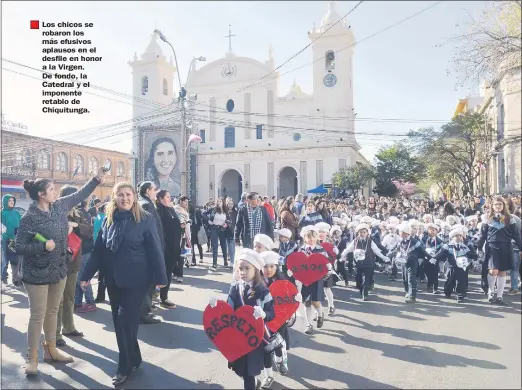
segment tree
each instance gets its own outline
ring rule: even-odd
[[[364,186],[367,183],[374,177],[374,173],[372,168],[366,165],[357,162],[354,166],[341,168],[334,174],[332,178],[332,182],[338,189],[350,191],[354,194],[358,194]]]
[[[468,112],[458,116],[448,123],[442,126],[439,131],[432,128],[427,128],[409,132],[409,143],[428,167],[427,172],[442,189],[451,185],[455,176],[461,184],[463,194],[474,194],[474,182],[480,173],[480,165],[488,162],[491,157],[491,151],[484,149],[485,142],[490,136],[493,130],[488,120],[481,114],[474,112]]]
[[[491,80],[502,77],[507,71],[521,65],[521,58],[520,53],[522,49],[521,18],[522,1],[492,1],[488,5],[479,17],[475,18],[468,14],[470,18],[466,26],[467,30],[447,41],[457,44],[452,63],[458,77],[458,84],[476,86],[484,79]]]
[[[376,186],[375,191],[381,196],[393,196],[397,194],[398,190],[393,181],[416,183],[423,177],[425,167],[420,159],[412,155],[406,146],[397,143],[393,145],[381,148],[375,156],[376,160],[375,168],[376,176]]]

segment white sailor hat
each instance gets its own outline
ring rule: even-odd
[[[355,230],[356,234],[357,233],[361,230],[367,230],[369,233],[370,229],[370,228],[368,224],[362,223],[358,225],[357,226]]]
[[[324,222],[320,222],[316,224],[315,225],[315,226],[318,232],[324,232],[328,233],[329,232],[331,227],[328,223]]]
[[[333,236],[334,233],[337,232],[342,233],[342,231],[340,227],[336,225],[335,225],[331,227],[330,231],[330,235]]]
[[[437,230],[438,231],[442,230],[441,229],[441,228],[438,224],[434,223],[429,223],[428,225],[427,223],[427,228],[432,228]]]
[[[411,235],[412,229],[410,225],[408,223],[404,222],[398,226],[398,228],[400,233],[405,233],[409,235]]]
[[[269,250],[270,250],[274,247],[274,243],[272,239],[268,236],[264,234],[257,234],[254,238],[253,242],[255,243],[259,243]]]
[[[304,236],[308,231],[312,231],[318,233],[318,232],[317,228],[313,225],[309,225],[302,228],[300,233],[301,237],[305,237]]]
[[[261,270],[262,269],[264,265],[264,261],[262,257],[254,250],[247,248],[245,248],[240,251],[239,255],[239,259],[245,261],[246,261],[252,265],[259,270]]]
[[[267,251],[260,254],[259,254],[262,259],[263,259],[265,267],[267,265],[276,265],[279,263],[280,255],[277,253],[273,251]]]
[[[285,237],[291,239],[292,237],[292,233],[289,229],[285,228],[282,228],[278,230],[278,231],[279,236]]]
[[[449,234],[449,237],[452,238],[456,235],[461,235],[465,236],[466,235],[462,226],[459,225],[451,230]]]

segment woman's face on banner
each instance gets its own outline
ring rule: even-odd
[[[175,166],[177,161],[177,157],[176,152],[173,145],[169,142],[163,142],[159,144],[154,152],[154,163],[155,167],[160,175],[167,176],[171,173]]]

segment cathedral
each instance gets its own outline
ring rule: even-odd
[[[266,61],[243,57],[232,51],[231,34],[229,32],[229,49],[223,58],[208,63],[196,69],[197,57],[192,62],[185,89],[198,98],[190,103],[187,110],[194,123],[189,132],[197,132],[202,139],[189,163],[192,193],[200,205],[210,198],[230,196],[237,201],[243,191],[253,191],[263,195],[280,197],[308,193],[331,183],[332,175],[340,168],[366,161],[355,138],[353,99],[353,58],[354,36],[345,19],[338,23],[342,16],[336,12],[334,2],[330,2],[328,10],[317,27],[315,23],[308,33],[313,55],[313,91],[311,95],[304,93],[295,81],[287,93],[278,89],[280,76],[270,47]],[[174,196],[179,189],[179,160],[186,146],[182,145],[178,126],[167,128],[155,124],[146,134],[133,134],[133,152],[137,157],[137,175],[139,179],[155,179],[163,187],[172,188]],[[133,68],[134,95],[167,105],[172,103],[176,66],[165,58],[154,35],[145,53],[128,64]],[[142,117],[150,110],[134,107],[134,118]]]

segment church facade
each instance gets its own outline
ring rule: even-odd
[[[299,193],[306,194],[309,190],[331,182],[332,175],[340,168],[360,162],[367,163],[355,138],[353,102],[353,57],[354,35],[345,20],[335,23],[342,17],[335,11],[334,3],[330,2],[329,9],[318,27],[314,25],[308,34],[313,54],[313,93],[309,95],[303,92],[295,80],[289,92],[279,95],[279,74],[275,69],[275,62],[271,48],[265,62],[233,54],[231,42],[226,56],[197,69],[193,60],[186,88],[191,95],[197,94],[197,100],[190,104],[189,113],[195,124],[192,131],[198,132],[202,139],[197,148],[196,162],[191,164],[197,188],[197,202],[201,204],[210,198],[221,196],[231,196],[237,201],[242,191],[254,191],[267,196],[293,196]],[[151,42],[141,60],[133,62],[135,94],[142,94],[142,78],[155,68],[155,74],[150,76],[157,86],[166,86],[166,91],[171,91],[175,68]],[[159,103],[168,104],[172,97],[164,94],[158,97],[148,96]],[[137,107],[134,116],[144,115]],[[135,152],[143,146],[136,142]],[[147,158],[146,153],[141,153],[142,159]]]

